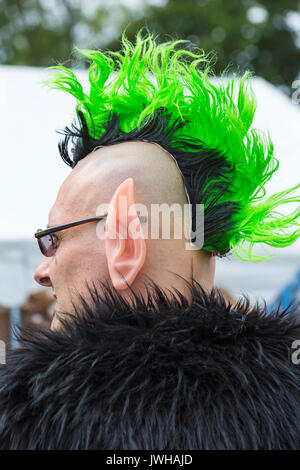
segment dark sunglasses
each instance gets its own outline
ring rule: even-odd
[[[40,250],[43,255],[47,257],[51,257],[55,254],[57,247],[57,242],[54,233],[60,231],[70,228],[90,223],[98,222],[106,218],[107,214],[102,216],[96,217],[82,220],[62,225],[52,227],[44,230],[38,229],[34,235],[37,239]],[[144,216],[139,216],[140,222],[144,222],[148,219]]]

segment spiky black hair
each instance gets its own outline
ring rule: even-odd
[[[157,44],[149,31],[144,38],[141,30],[137,35],[135,44],[130,43],[123,34],[121,52],[79,51],[92,62],[89,69],[90,92],[86,94],[74,73],[65,67],[56,67],[57,73],[48,83],[75,96],[77,100],[76,112],[80,122],[64,129],[65,138],[59,145],[61,156],[67,164],[73,167],[97,146],[103,146],[131,140],[143,140],[157,143],[171,153],[177,161],[193,206],[193,220],[195,224],[195,204],[204,204],[204,249],[222,256],[232,250],[237,256],[256,260],[252,253],[253,245],[260,242],[277,247],[283,247],[292,244],[300,235],[299,223],[300,207],[290,214],[285,215],[278,212],[276,207],[291,202],[299,202],[299,196],[294,194],[300,185],[275,194],[269,198],[265,197],[265,186],[279,166],[273,154],[273,146],[269,137],[251,127],[255,110],[255,98],[249,84],[249,73],[244,74],[238,82],[235,76],[224,85],[222,81],[218,84],[208,78],[211,71],[207,58],[202,51],[176,50],[177,46],[188,41],[173,41]],[[74,146],[72,158],[68,147],[71,138]]]
[[[230,184],[231,170],[229,162],[216,150],[206,148],[204,143],[199,140],[181,136],[179,148],[174,137],[175,132],[185,124],[178,120],[169,125],[171,118],[163,108],[157,110],[151,118],[139,127],[127,133],[123,132],[120,127],[120,123],[117,115],[114,112],[108,120],[105,132],[97,139],[93,138],[89,132],[83,113],[79,111],[80,126],[73,124],[71,128],[66,127],[64,131],[65,137],[59,144],[59,148],[62,159],[73,168],[96,147],[109,145],[129,141],[145,141],[157,143],[174,156],[181,170],[192,207],[192,230],[195,231],[196,219],[196,204],[205,204],[205,223],[204,240],[211,240],[211,249],[220,242],[225,233],[229,233],[233,229],[232,222],[233,214],[238,211],[238,202],[234,201],[219,202],[220,196],[226,192]],[[69,140],[73,138],[72,159],[69,150]],[[217,178],[210,185],[212,172]],[[219,257],[226,253],[215,252]],[[181,150],[183,144],[186,150]]]

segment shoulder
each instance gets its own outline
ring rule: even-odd
[[[146,448],[155,440],[155,448],[169,448],[170,444],[186,442],[187,449],[202,448],[295,448],[298,438],[300,366],[293,362],[293,343],[300,338],[300,320],[296,307],[288,313],[277,311],[268,314],[264,306],[250,307],[248,300],[243,298],[234,308],[227,306],[224,299],[217,291],[207,294],[198,285],[192,288],[192,303],[179,295],[168,299],[158,287],[147,301],[136,298],[134,304],[125,301],[114,292],[106,290],[105,295],[91,292],[91,302],[82,303],[75,318],[64,320],[64,331],[26,332],[22,348],[9,353],[7,364],[0,369],[0,404],[2,412],[0,423],[0,447],[5,448],[5,435],[12,447],[55,448],[91,447],[104,448]],[[144,426],[145,420],[150,424],[145,432],[148,440],[146,445],[138,431],[130,445],[125,439],[136,426]],[[167,435],[151,435],[151,427],[160,425],[163,430],[169,421]],[[106,436],[113,436],[117,439],[114,445]],[[285,431],[284,435],[276,431],[277,426]],[[16,431],[22,422],[22,433]],[[78,437],[80,428],[85,436]],[[207,433],[212,437],[207,441]],[[67,444],[68,435],[71,441]]]

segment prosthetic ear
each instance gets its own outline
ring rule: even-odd
[[[128,288],[133,282],[143,265],[146,257],[146,245],[139,218],[135,208],[134,193],[134,182],[132,178],[128,178],[119,186],[114,194],[108,210],[105,233],[105,242],[106,254],[109,272],[113,285],[116,289],[120,290]]]

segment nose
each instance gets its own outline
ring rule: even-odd
[[[49,258],[45,257],[44,257],[42,261],[39,266],[38,266],[34,272],[34,280],[39,284],[43,286],[49,287],[52,286],[52,285],[49,274]]]

